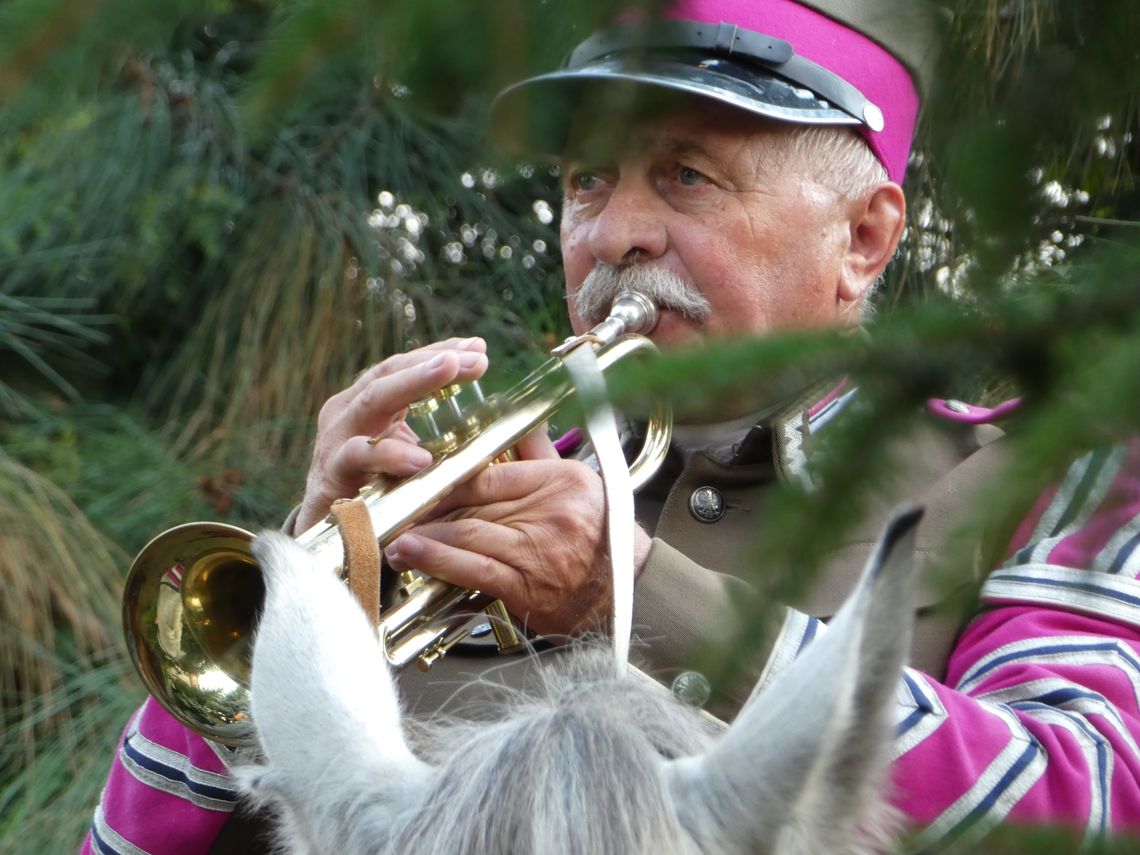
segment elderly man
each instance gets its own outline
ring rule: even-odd
[[[663,348],[785,329],[857,326],[867,295],[894,253],[904,222],[903,178],[930,46],[926,6],[915,0],[684,0],[670,6],[664,23],[628,22],[587,39],[561,70],[514,86],[496,105],[506,118],[527,99],[539,99],[558,119],[540,142],[559,156],[563,179],[562,248],[572,326],[580,333],[602,317],[616,293],[628,288],[653,296],[663,311],[653,337]],[[963,632],[923,610],[909,672],[900,688],[894,800],[922,832],[924,847],[952,835],[979,836],[1002,820],[1062,823],[1089,835],[1140,825],[1140,586],[1131,548],[1140,540],[1140,481],[1134,475],[1140,448],[1128,447],[1086,457],[1029,513],[1003,565],[982,588],[983,611]],[[634,625],[645,642],[642,665],[655,676],[691,688],[696,651],[730,623],[736,598],[748,595],[749,548],[786,481],[799,479],[814,436],[842,414],[855,392],[831,381],[787,401],[753,401],[714,425],[680,426],[666,467],[639,497]],[[449,496],[437,516],[387,546],[388,562],[496,595],[516,618],[541,635],[559,637],[602,628],[610,608],[602,484],[593,467],[561,456],[545,437],[532,436],[520,447],[524,460],[488,469]],[[820,631],[857,573],[890,506],[905,498],[929,507],[920,536],[920,557],[937,553],[958,509],[969,504],[1002,452],[974,427],[986,414],[957,404],[906,442],[899,476],[865,508],[865,520],[827,560],[817,583],[796,602],[774,604],[774,630],[752,653],[748,685],[729,686],[718,713],[730,717],[756,682],[767,684]],[[248,851],[248,825],[226,820],[235,798],[225,776],[225,753],[174,723],[152,700],[131,723],[91,831],[94,851]],[[292,524],[298,533],[325,518],[334,499],[349,497],[378,473],[406,477],[432,462],[403,420],[408,404],[450,383],[481,377],[489,364],[482,339],[453,339],[392,357],[367,371],[323,408],[304,500]],[[406,673],[401,682],[414,711],[463,710],[462,676],[488,667],[501,676],[536,666],[525,656],[500,656],[463,644],[426,674]]]

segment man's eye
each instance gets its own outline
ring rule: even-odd
[[[597,189],[601,183],[601,179],[596,173],[588,172],[579,172],[574,174],[571,180],[571,184],[574,190],[580,192],[588,192]]]
[[[680,183],[686,186],[695,186],[704,182],[705,178],[703,174],[692,168],[683,166],[678,169],[678,179]]]

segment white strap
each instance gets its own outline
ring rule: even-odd
[[[607,397],[604,379],[592,347],[585,345],[574,348],[563,359],[585,412],[585,430],[593,447],[603,482],[607,508],[607,528],[612,575],[613,603],[612,633],[616,674],[620,677],[626,674],[631,636],[634,581],[633,555],[634,509],[631,479],[619,439],[617,419]]]

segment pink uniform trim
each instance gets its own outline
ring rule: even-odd
[[[914,83],[904,65],[882,46],[867,37],[824,15],[790,0],[681,0],[666,13],[667,18],[715,23],[728,21],[741,27],[789,41],[797,53],[838,75],[856,88],[883,112],[885,123],[882,132],[873,132],[864,126],[858,128],[892,180],[901,184],[904,178],[920,102]]]
[[[837,400],[848,389],[849,379],[845,378],[840,381],[819,400],[808,409],[807,414],[809,419],[813,419],[818,415],[827,407]]]
[[[582,445],[585,440],[584,432],[579,428],[574,427],[553,441],[553,445],[560,456],[564,457],[575,452]]]

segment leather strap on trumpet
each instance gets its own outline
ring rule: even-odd
[[[378,627],[380,596],[380,580],[381,560],[379,546],[370,516],[362,498],[358,497],[354,499],[341,499],[333,503],[331,510],[337,524],[345,551],[345,566],[349,589],[363,609],[374,630]]]

